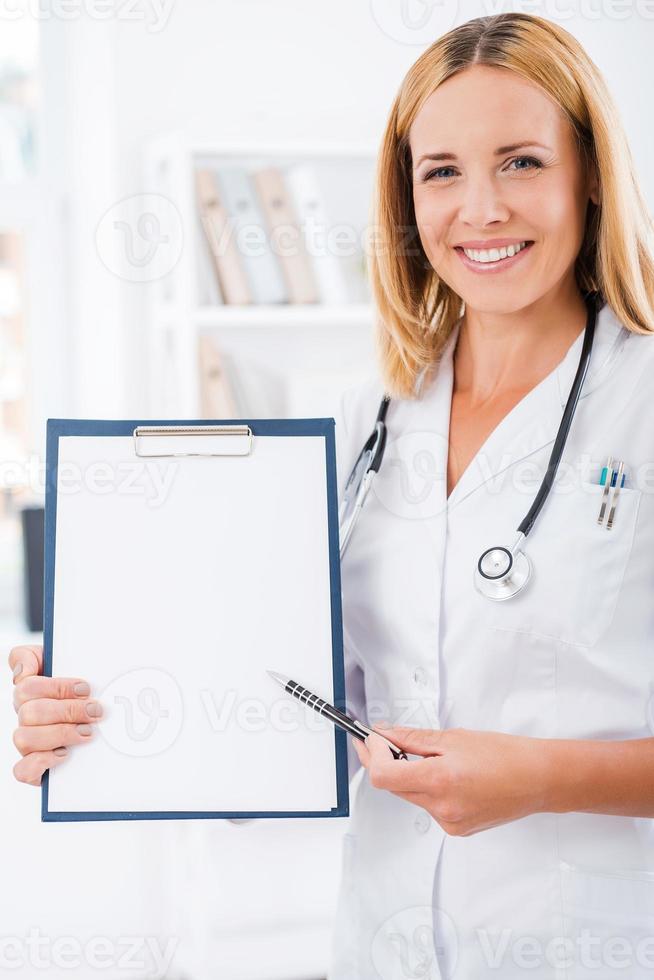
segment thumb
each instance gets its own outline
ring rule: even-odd
[[[14,684],[28,676],[41,674],[43,667],[43,647],[35,645],[22,645],[13,648],[10,652],[8,660],[10,668],[12,669]]]
[[[385,727],[381,725],[374,725],[372,727],[400,748],[409,753],[424,756],[440,755],[439,746],[443,731],[437,730],[423,729],[399,726]]]

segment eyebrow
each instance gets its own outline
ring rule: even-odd
[[[497,156],[512,152],[519,149],[527,147],[540,147],[545,150],[551,152],[550,148],[530,139],[516,143],[499,147],[495,151],[495,155]],[[452,160],[458,159],[455,154],[449,151],[443,151],[445,152],[428,154],[422,155],[415,165],[417,167],[425,160],[435,161]]]

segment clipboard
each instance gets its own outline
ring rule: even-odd
[[[102,820],[336,817],[349,815],[347,734],[284,694],[266,674],[266,668],[287,670],[344,711],[345,705],[334,419],[212,421],[51,419],[47,420],[44,610],[44,674],[85,678],[105,711],[88,744],[71,747],[67,761],[43,776],[41,818],[46,822]]]

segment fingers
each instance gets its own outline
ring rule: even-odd
[[[64,747],[59,747],[53,751],[35,752],[20,759],[13,768],[13,774],[18,781],[37,786],[40,785],[42,777],[45,771],[58,765],[66,759],[69,751]]]
[[[28,700],[50,698],[63,700],[68,699],[86,699],[90,693],[90,688],[87,682],[79,678],[44,677],[32,675],[25,678],[16,683],[14,689],[14,706],[17,710]]]
[[[93,734],[92,723],[102,716],[102,708],[98,701],[89,699],[90,685],[80,678],[54,678],[42,676],[43,664],[43,646],[22,645],[12,648],[8,659],[14,682],[13,700],[19,724],[13,735],[14,744],[22,756],[13,769],[16,780],[32,785],[40,785],[44,772],[58,765],[67,758],[69,746],[89,741]]]
[[[78,725],[66,724],[58,724],[20,727],[15,730],[13,736],[14,744],[23,757],[31,753],[54,750],[59,747],[77,745],[89,741],[93,734],[94,729],[90,723],[83,723]]]
[[[71,700],[59,700],[50,698],[41,698],[24,702],[18,709],[18,721],[20,726],[44,726],[62,723],[68,724],[89,723],[96,721],[102,716],[102,706],[98,701],[85,699]]]
[[[41,673],[43,668],[43,647],[35,645],[21,645],[11,649],[9,656],[8,661],[13,674],[14,683],[21,679],[31,675],[36,675]]]
[[[370,756],[365,741],[353,736],[352,740],[359,759],[364,766],[367,766],[369,761]]]
[[[438,790],[435,784],[439,774],[429,759],[409,760],[395,760],[385,740],[374,733],[366,738],[366,747],[369,753],[367,765],[371,786],[395,792],[413,792],[420,793],[429,787],[430,791]]]
[[[434,730],[397,726],[385,727],[378,725],[371,726],[398,747],[409,753],[426,757],[440,754],[440,744],[444,734],[443,730]]]

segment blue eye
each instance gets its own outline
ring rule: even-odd
[[[542,163],[537,159],[532,157],[526,156],[514,158],[511,162],[512,163],[520,161],[526,161],[533,165],[538,169],[542,167]],[[518,168],[521,169],[526,169],[524,168]]]
[[[451,166],[444,166],[430,171],[423,177],[423,182],[427,182],[433,178],[440,180],[448,179],[450,175],[442,173],[445,171],[451,171],[455,169]],[[518,168],[519,171],[533,168],[538,169],[542,169],[542,163],[537,158],[526,156],[513,158],[509,163],[526,162],[531,166]]]
[[[426,181],[430,180],[434,176],[445,170],[452,170],[453,168],[449,166],[438,168],[427,173],[423,179]]]

